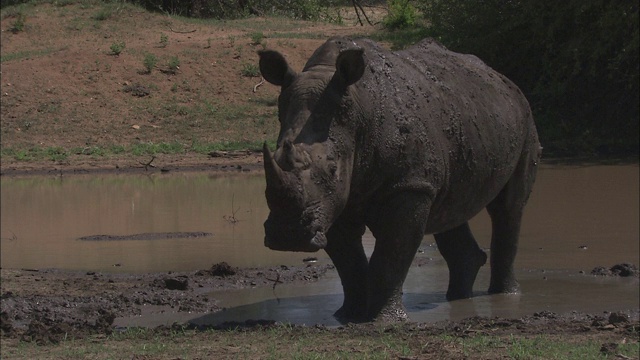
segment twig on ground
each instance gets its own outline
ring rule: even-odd
[[[274,291],[275,289],[277,285],[277,284],[282,283],[284,282],[280,281],[280,273],[277,273],[277,278],[275,280],[271,280],[274,282],[272,288]]]
[[[265,81],[264,77],[261,77],[261,81],[253,87],[253,91],[254,93],[257,92],[257,88],[262,85],[263,85]]]
[[[149,162],[145,163],[139,161],[140,164],[144,166],[145,171],[147,171],[149,166],[150,167],[155,168],[155,165],[152,165],[152,163],[155,159],[157,157],[153,156]]]
[[[237,212],[240,208],[235,209],[234,206],[234,195],[236,194],[232,194],[232,204],[231,202],[232,208],[232,213],[229,217],[229,215],[224,215],[223,218],[224,219],[230,223],[234,225],[241,220],[239,219],[235,216]]]
[[[186,31],[178,31],[171,28],[173,27],[169,26],[169,30],[175,33],[185,34],[190,33],[196,32],[197,29],[190,30]]]
[[[18,240],[17,236],[16,235],[13,231],[9,230],[10,233],[11,231],[12,236],[7,238],[5,237],[6,238],[1,238],[1,239],[10,241],[14,241]]]

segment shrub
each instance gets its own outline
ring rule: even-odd
[[[389,8],[387,16],[383,19],[384,26],[389,29],[396,29],[407,28],[415,25],[417,14],[416,8],[411,5],[408,0],[388,0],[388,6]]]
[[[158,60],[156,56],[150,53],[147,53],[144,58],[143,60],[143,64],[145,68],[147,73],[151,73],[151,72],[156,65]]]
[[[260,71],[257,65],[253,64],[244,64],[242,69],[241,72],[242,76],[249,77],[259,77],[260,75]]]
[[[160,43],[163,48],[167,46],[169,39],[167,34],[161,33],[160,39]]]
[[[250,34],[251,42],[252,45],[260,45],[262,42],[264,38],[264,34],[261,32],[255,32]]]
[[[172,56],[168,62],[169,73],[170,72],[175,74],[179,69],[180,61],[177,56]]]
[[[24,30],[25,26],[26,16],[25,14],[21,12],[16,15],[16,19],[11,26],[9,30],[15,34],[19,32],[25,31]]]
[[[125,46],[126,46],[124,41],[120,42],[115,42],[111,44],[110,49],[113,55],[118,55],[124,50]]]
[[[111,10],[107,8],[104,8],[99,11],[99,12],[95,14],[94,19],[98,21],[103,21],[108,19],[112,14]]]

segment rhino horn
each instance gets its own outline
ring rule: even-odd
[[[283,170],[279,167],[267,145],[266,141],[263,145],[263,159],[264,165],[267,184],[268,186],[276,188],[280,188],[284,187],[284,177]]]

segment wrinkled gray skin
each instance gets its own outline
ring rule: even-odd
[[[395,320],[407,318],[401,299],[403,283],[413,258],[425,234],[434,234],[439,249],[448,264],[450,275],[447,300],[472,297],[472,285],[480,268],[488,258],[478,246],[469,229],[468,220],[486,207],[492,221],[490,293],[513,293],[519,289],[513,271],[522,213],[533,184],[541,150],[528,102],[516,86],[473,56],[453,53],[432,40],[426,40],[404,51],[390,52],[367,39],[331,38],[314,52],[301,73],[296,73],[278,51],[260,51],[260,70],[267,81],[282,88],[278,103],[281,127],[275,153],[264,147],[264,163],[267,183],[266,198],[271,211],[265,223],[265,245],[272,249],[291,251],[326,251],[335,265],[343,284],[344,304],[335,314],[341,321]],[[367,226],[376,239],[374,252],[368,261],[360,241]]]

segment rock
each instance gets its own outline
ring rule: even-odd
[[[317,262],[318,259],[315,257],[306,257],[308,258],[304,258],[303,261],[305,263],[313,263]]]
[[[126,93],[132,93],[130,94],[137,97],[141,97],[148,96],[150,93],[150,89],[140,84],[136,83],[137,84],[129,85],[125,85],[122,90]]]
[[[618,344],[614,343],[606,343],[601,346],[600,351],[601,353],[606,355],[615,354],[618,348]]]
[[[594,268],[591,272],[592,275],[605,276],[636,277],[640,277],[640,272],[636,266],[632,264],[623,263],[615,265],[610,268],[606,268],[601,266]]]
[[[225,157],[227,155],[226,152],[217,151],[213,151],[208,154],[211,157]]]
[[[11,334],[13,331],[13,324],[7,312],[3,311],[0,315],[0,330],[4,336],[4,334]]]
[[[600,266],[599,267],[595,267],[591,272],[592,275],[601,276],[611,276],[611,274],[610,270],[604,267]]]
[[[171,290],[184,290],[188,289],[188,279],[185,275],[184,277],[166,278],[165,277],[164,282],[166,289]]]
[[[624,277],[628,277],[633,276],[638,277],[639,269],[634,265],[626,263],[622,263],[624,264],[619,264],[615,265],[610,269],[613,274],[619,276]]]
[[[611,313],[608,320],[610,324],[617,325],[615,324],[623,323],[627,323],[629,322],[629,318],[627,314],[620,312],[616,312],[618,313]]]
[[[223,261],[223,262],[217,264],[213,264],[207,273],[212,276],[218,276],[222,277],[234,275],[236,274],[237,270],[230,265]]]
[[[550,311],[544,310],[543,311],[537,312],[533,314],[534,317],[539,318],[551,319],[555,319],[559,316],[555,313]]]

